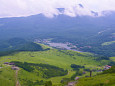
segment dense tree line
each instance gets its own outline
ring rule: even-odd
[[[75,80],[75,77],[78,76],[82,76],[83,74],[83,72],[78,70],[77,69],[76,73],[71,76],[71,80]]]
[[[18,52],[19,51],[1,51],[0,54],[0,56],[5,56],[11,54]]]
[[[63,69],[64,68],[60,68],[52,65],[46,64],[38,64],[23,62],[25,63],[14,61],[13,64],[14,62],[16,66],[20,67],[29,72],[34,72],[35,69],[42,72],[43,74],[43,78],[49,78],[58,76],[62,76],[67,75],[68,71]]]
[[[73,68],[73,70],[79,70],[81,68],[85,68],[85,66],[78,65],[74,64],[71,64],[71,68]]]
[[[82,76],[83,74],[83,72],[79,70],[82,68],[85,68],[85,66],[78,65],[74,64],[71,64],[71,69],[72,67],[74,71],[75,69],[76,73],[71,76],[71,80],[74,80],[76,76]]]
[[[33,81],[24,79],[25,82],[22,84],[25,86],[36,86],[41,85],[45,85],[45,81],[41,80],[39,80]]]

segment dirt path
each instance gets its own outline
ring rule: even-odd
[[[67,86],[75,86],[77,82],[78,81],[72,81],[74,82],[69,82]]]
[[[21,86],[18,80],[18,71],[21,69],[17,70],[16,71],[16,86]]]

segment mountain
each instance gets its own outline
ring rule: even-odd
[[[114,37],[115,29],[115,24],[114,26],[115,19],[115,15],[114,17],[115,12],[111,12],[111,14],[106,14],[106,12],[104,12],[102,13],[106,15],[105,16],[97,17],[83,16],[71,17],[64,15],[55,16],[54,18],[48,18],[42,15],[42,14],[30,16],[29,17],[3,18],[0,19],[0,37],[1,41],[10,39],[16,37],[27,39],[27,40],[32,41],[35,39],[42,39],[53,38],[52,42],[68,42],[72,43],[76,45],[77,44],[78,49],[83,51],[90,52],[102,55],[109,57],[110,56],[115,56],[114,51],[115,46],[114,42],[112,45],[104,46],[101,45],[106,42],[115,41],[115,35]],[[58,8],[62,13],[64,9],[62,8]],[[97,15],[96,12],[92,11],[93,14]],[[90,46],[91,48],[86,47],[86,46]],[[81,3],[79,6],[82,7]]]
[[[0,39],[2,39],[14,37],[23,37],[23,36],[27,37],[27,36],[31,37],[37,35],[37,36],[41,36],[45,34],[48,36],[51,36],[47,34],[50,33],[60,33],[67,32],[71,31],[70,34],[71,36],[72,34],[71,32],[76,31],[73,33],[79,33],[78,35],[82,34],[83,35],[82,33],[89,36],[90,35],[95,34],[100,31],[105,30],[109,28],[113,29],[114,27],[114,23],[115,19],[114,16],[114,12],[113,14],[101,17],[95,17],[85,16],[71,17],[63,15],[56,16],[53,18],[48,18],[44,16],[41,14],[28,17],[11,18],[1,18],[0,21],[0,33],[1,31],[0,37],[1,35]]]

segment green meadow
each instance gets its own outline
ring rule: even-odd
[[[110,60],[114,62],[115,62],[115,57],[110,57]]]
[[[50,50],[42,51],[26,51],[14,53],[7,56],[1,56],[0,59],[0,66],[1,64],[3,68],[0,69],[0,81],[4,79],[3,84],[9,84],[8,86],[14,86],[15,82],[15,76],[14,78],[15,71],[10,68],[9,66],[4,67],[3,64],[5,62],[9,62],[16,61],[24,63],[24,62],[36,64],[48,64],[57,67],[61,68],[68,71],[68,73],[66,75],[62,76],[57,76],[49,78],[44,78],[43,76],[44,70],[48,70],[47,69],[41,70],[37,69],[36,66],[30,66],[34,68],[34,71],[28,72],[30,71],[27,71],[22,68],[20,68],[20,71],[18,73],[18,79],[21,85],[24,86],[42,86],[47,81],[52,81],[53,85],[56,86],[62,86],[64,85],[60,83],[63,78],[71,78],[71,76],[75,74],[76,71],[71,68],[71,64],[74,64],[83,66],[88,69],[102,69],[104,65],[106,65],[111,61],[107,60],[96,60],[97,57],[94,57],[94,55],[90,53],[86,53],[74,51],[66,50],[59,50],[50,48]],[[85,72],[87,73],[82,76],[78,76],[81,77],[83,77],[90,74],[88,73],[90,72]],[[44,49],[50,47],[43,46]],[[93,75],[96,75],[97,73],[98,72],[94,72]],[[41,83],[41,85],[37,85],[37,83]],[[5,73],[7,76],[6,78],[4,75]],[[0,85],[1,86],[6,86],[8,85]],[[80,69],[80,71],[83,71],[83,69]],[[7,83],[4,83],[5,82]]]
[[[115,86],[115,73],[111,74],[106,74],[98,75],[94,77],[88,78],[81,78],[76,85],[77,86]]]
[[[97,74],[96,76],[89,78],[91,77],[86,78],[86,77],[80,79],[76,85],[77,86],[115,86],[115,66],[113,66],[113,67],[108,70],[107,70],[100,74]],[[115,62],[115,57],[110,57],[110,60],[114,62]]]
[[[109,69],[102,72],[102,73],[95,75],[97,76],[89,77],[87,79],[87,77],[79,79],[76,85],[77,86],[115,86],[115,66],[111,66],[113,67]]]
[[[12,68],[9,66],[4,65],[3,68],[0,69],[0,86],[15,86],[15,71],[10,69]]]
[[[108,42],[102,43],[102,46],[114,44],[115,42],[115,41],[112,41]]]

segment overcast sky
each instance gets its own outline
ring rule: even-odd
[[[93,13],[92,15],[91,11],[98,12],[99,17],[100,16],[104,15],[101,13],[104,11],[115,11],[115,0],[0,0],[0,18],[5,17],[14,17],[27,16],[39,14],[41,13],[48,17],[52,18],[55,15],[64,14],[69,16],[74,17],[78,15],[81,16],[86,15],[93,16]],[[65,8],[64,12],[63,13],[58,10],[57,8]]]

